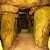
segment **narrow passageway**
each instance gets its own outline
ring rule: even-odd
[[[9,49],[12,50],[46,50],[48,49],[40,48],[39,48],[36,46],[32,36],[33,35],[29,33],[27,29],[22,29],[18,36],[15,40],[14,44],[13,44],[12,48]]]

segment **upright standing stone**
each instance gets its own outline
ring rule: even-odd
[[[4,50],[8,50],[9,48],[10,47],[11,47],[16,36],[16,34],[14,30],[14,26],[15,22],[14,14],[10,13],[4,12],[2,17],[1,24],[1,36],[3,44],[3,46]]]
[[[34,34],[34,38],[37,45],[40,46],[44,45],[44,46],[48,44],[49,31],[49,27],[50,27],[48,24],[50,23],[50,6],[46,6],[42,8],[41,8],[35,12],[34,17],[34,28],[33,26],[34,30],[33,32]]]

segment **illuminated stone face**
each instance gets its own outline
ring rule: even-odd
[[[50,50],[50,38],[49,36],[48,46],[49,50]]]
[[[27,0],[7,0],[7,4],[8,3],[15,5],[23,5],[27,3]]]
[[[42,5],[47,5],[48,4],[49,6],[49,0],[0,0],[0,5],[2,2],[2,4],[6,3],[7,5],[7,3],[13,5],[15,5],[19,7],[19,9],[23,9],[32,7],[36,5],[39,5],[37,6]]]
[[[14,40],[16,36],[16,34],[14,30],[15,21],[15,17],[13,16],[16,16],[12,13],[4,12],[2,17],[1,24],[1,36],[3,43],[2,41],[3,45],[3,49],[6,50],[10,49],[8,48],[11,47],[11,45],[12,45]]]
[[[34,15],[34,35],[35,41],[38,46],[47,45],[48,38],[49,34],[49,30],[48,26],[50,18],[50,7],[46,6],[47,7],[44,7],[36,11]]]
[[[26,1],[30,4],[37,2],[37,0],[28,0]]]
[[[0,50],[3,50],[1,40],[0,41]]]
[[[4,5],[0,5],[0,9],[2,9],[0,11],[3,12],[5,11],[10,12],[17,13],[18,11],[18,7],[12,6],[14,5],[5,4]]]

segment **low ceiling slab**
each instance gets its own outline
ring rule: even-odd
[[[17,6],[18,7],[21,9],[29,8],[37,5],[38,6],[39,6],[43,5],[41,6],[48,5],[50,4],[50,0],[0,0],[0,5],[2,3],[6,3]]]
[[[18,7],[12,6],[14,5],[5,4],[4,5],[0,5],[0,12],[4,12],[4,11],[16,13],[19,11]]]

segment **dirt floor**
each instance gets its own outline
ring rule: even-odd
[[[10,50],[49,50],[45,48],[40,48],[36,46],[32,36],[33,35],[29,33],[27,29],[22,29],[15,41],[11,49],[10,47]]]

